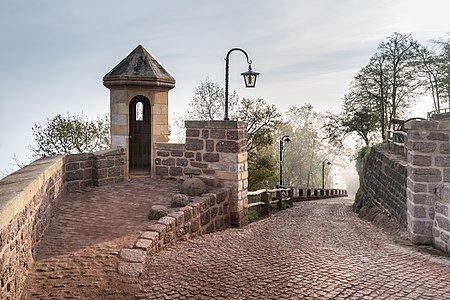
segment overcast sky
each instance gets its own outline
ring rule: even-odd
[[[176,80],[176,86],[169,94],[170,117],[184,115],[194,87],[208,76],[212,82],[224,83],[224,57],[230,48],[239,47],[245,49],[253,61],[253,69],[261,74],[255,89],[244,89],[240,73],[246,70],[245,56],[237,52],[232,54],[230,66],[230,90],[236,90],[241,97],[263,98],[283,112],[292,106],[311,102],[318,111],[339,110],[342,98],[356,72],[367,63],[381,41],[394,32],[412,33],[413,37],[424,43],[431,39],[445,36],[450,30],[450,1],[446,0],[279,0],[225,0],[120,1],[0,0],[0,7],[0,157],[0,171],[8,168],[14,153],[24,162],[32,139],[32,125],[58,113],[84,113],[91,118],[109,112],[109,90],[102,85],[102,77],[116,65],[138,45],[142,44]],[[412,114],[417,115],[431,109],[431,102],[415,109]]]

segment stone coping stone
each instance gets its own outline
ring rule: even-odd
[[[439,121],[431,120],[412,120],[405,123],[405,129],[410,130],[450,130],[450,120],[443,120]]]
[[[81,161],[96,157],[104,157],[120,155],[124,154],[124,149],[122,148],[119,148],[115,149],[109,149],[90,153],[70,154],[65,156],[66,163],[67,162],[74,162]]]
[[[166,150],[170,151],[175,150],[185,151],[185,144],[183,143],[169,143],[157,142],[159,143],[155,143],[155,149],[158,150]]]
[[[9,175],[0,181],[0,229],[7,225],[32,199],[37,192],[39,191],[46,181],[63,168],[64,162],[64,156],[58,156],[56,157],[47,157],[39,159],[32,163]]]
[[[232,129],[247,128],[247,123],[245,122],[240,121],[220,120],[212,120],[208,121],[185,121],[185,127],[188,128],[196,128],[215,129]]]

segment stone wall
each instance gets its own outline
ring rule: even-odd
[[[412,241],[419,244],[433,244],[439,248],[448,251],[449,249],[448,244],[450,229],[450,221],[448,215],[448,210],[450,199],[450,194],[447,192],[450,187],[450,121],[410,121],[404,125],[408,130],[408,160],[409,164],[408,171],[408,231]]]
[[[201,178],[209,185],[228,188],[230,192],[230,211],[231,225],[242,226],[246,224],[248,216],[247,185],[248,172],[246,147],[247,143],[247,123],[232,121],[186,121],[186,144],[179,144],[157,143],[155,147],[156,153],[155,163],[156,167],[156,176],[164,178],[186,179],[190,176],[196,176]]]
[[[396,218],[406,229],[407,223],[407,191],[406,193],[407,185],[406,181],[407,173],[407,162],[403,156],[390,152],[386,149],[372,147],[366,161],[364,168],[364,178],[362,186],[355,200],[357,210],[362,216],[371,206],[376,206],[388,215]]]
[[[64,191],[64,157],[40,159],[12,174],[0,181],[0,291],[1,299],[18,299],[33,259],[36,246],[50,222],[56,203]]]
[[[450,187],[446,186],[447,187],[442,187],[437,195],[434,210],[435,215],[434,215],[432,231],[433,237],[433,243],[435,247],[442,250],[446,252],[450,252],[450,244],[449,246],[450,238],[450,217],[449,213],[450,205]]]
[[[119,264],[119,273],[130,276],[139,276],[142,271],[144,264],[150,255],[158,252],[180,241],[185,241],[193,237],[225,229],[230,223],[229,212],[229,203],[228,190],[223,188],[203,195],[200,197],[190,197],[191,202],[187,206],[182,207],[162,218],[158,220],[156,224],[152,225],[139,236],[132,249],[122,249],[120,253],[121,261]]]
[[[108,150],[91,153],[76,154],[67,156],[65,166],[67,190],[71,192],[79,190],[87,186],[99,186],[116,183],[124,180],[125,153],[123,149],[116,149],[114,150]]]
[[[88,154],[72,155],[40,159],[28,165],[14,173],[0,180],[0,299],[15,299],[19,298],[23,284],[28,273],[28,269],[33,262],[35,249],[51,220],[54,210],[59,200],[65,191],[75,191],[89,185],[103,185],[123,180],[124,168],[124,153],[119,150],[110,150]]]

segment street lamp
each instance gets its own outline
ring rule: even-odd
[[[325,164],[329,165],[333,164],[327,159],[326,159],[322,161],[322,189],[325,189]]]
[[[259,73],[252,71],[251,66],[252,62],[249,58],[247,53],[242,49],[238,48],[231,48],[233,49],[229,50],[227,54],[225,59],[226,63],[225,72],[225,115],[224,120],[229,120],[228,113],[228,97],[229,75],[229,57],[231,53],[232,52],[238,50],[236,51],[241,51],[246,57],[248,65],[248,71],[241,73],[241,74],[244,78],[244,80],[246,88],[254,88],[256,84],[256,80]]]
[[[282,153],[283,155],[283,147],[284,143],[289,143],[291,140],[289,136],[283,136],[280,141],[280,186],[284,185],[283,184],[283,179],[282,174],[283,176],[282,168],[282,164],[283,158]]]

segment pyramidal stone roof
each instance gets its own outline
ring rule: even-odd
[[[103,83],[106,87],[119,86],[155,86],[163,88],[172,89],[175,85],[175,79],[152,57],[142,45],[139,45],[113,69],[103,77]]]

